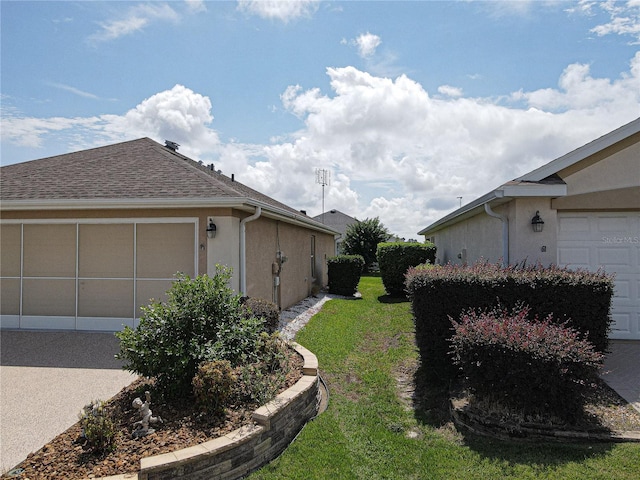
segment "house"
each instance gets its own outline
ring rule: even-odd
[[[345,237],[346,231],[348,226],[357,222],[357,219],[349,216],[337,210],[333,209],[328,212],[325,212],[317,216],[313,217],[313,219],[336,230],[340,235],[336,242],[337,246],[337,253],[340,254],[344,253],[342,249],[342,243]]]
[[[480,258],[512,264],[520,262],[550,264],[593,270],[602,268],[609,273],[615,273],[615,295],[612,305],[613,324],[611,338],[618,339],[640,340],[640,117],[632,122],[493,190],[423,229],[418,233],[437,244],[439,263],[472,263]]]
[[[2,167],[0,171],[0,236],[1,246],[0,281],[1,289],[0,320],[2,328],[96,330],[114,331],[137,324],[143,306],[152,298],[162,301],[177,271],[192,276],[216,273],[216,264],[229,265],[233,270],[231,285],[240,294],[267,299],[286,309],[327,283],[326,257],[335,255],[335,230],[311,218],[216,171],[178,153],[178,145],[170,141],[164,146],[148,138],[136,140]]]

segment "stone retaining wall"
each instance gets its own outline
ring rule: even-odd
[[[141,459],[137,480],[171,480],[175,479],[196,480],[231,480],[239,478],[268,463],[279,455],[291,442],[307,422],[317,414],[321,394],[319,384],[317,359],[314,354],[294,342],[293,347],[304,358],[303,377],[294,385],[280,394],[272,401],[258,408],[253,414],[254,425],[244,426],[226,435],[186,449]],[[102,480],[131,479],[137,475],[129,476],[121,475]]]

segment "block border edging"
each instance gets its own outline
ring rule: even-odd
[[[123,474],[106,477],[97,480],[146,480],[153,479],[156,474],[174,470],[180,470],[190,463],[212,461],[211,465],[216,465],[213,461],[218,455],[240,448],[247,443],[258,438],[272,429],[271,419],[276,415],[283,412],[293,401],[313,388],[317,393],[310,396],[307,407],[314,403],[314,408],[297,431],[293,432],[292,440],[307,422],[316,415],[318,406],[317,397],[320,393],[317,356],[296,342],[289,342],[290,346],[303,358],[303,375],[295,384],[279,394],[271,401],[255,410],[252,415],[253,425],[245,425],[227,434],[188,448],[149,457],[145,457],[140,460],[140,468],[137,473]],[[262,457],[260,461],[247,471],[236,476],[222,476],[226,473],[232,474],[232,470],[238,470],[240,466],[235,467],[228,471],[220,474],[220,478],[230,479],[243,477],[249,473],[265,465],[278,456],[281,451],[266,453],[262,452],[245,463],[250,463],[258,457]],[[182,478],[174,475],[170,478]]]

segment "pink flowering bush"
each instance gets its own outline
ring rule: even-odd
[[[521,306],[509,311],[498,308],[487,311],[468,311],[462,314],[458,321],[452,320],[454,334],[451,339],[453,361],[461,370],[472,392],[481,399],[511,407],[527,414],[550,413],[570,421],[580,409],[585,394],[593,384],[604,357],[574,329],[554,323],[552,315],[542,320],[528,318],[530,308]]]

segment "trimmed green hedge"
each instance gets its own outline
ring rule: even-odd
[[[389,295],[396,296],[405,296],[405,275],[410,267],[414,267],[428,262],[432,264],[435,262],[436,250],[436,246],[432,243],[428,242],[422,244],[414,242],[384,242],[377,245],[377,257],[381,273],[382,280],[386,291]]]
[[[530,306],[532,316],[543,318],[553,313],[554,322],[571,327],[583,333],[599,352],[606,353],[608,346],[608,335],[612,319],[609,314],[613,290],[613,277],[602,272],[574,271],[555,266],[551,267],[534,266],[523,268],[512,266],[504,268],[497,264],[477,263],[471,266],[449,265],[411,268],[407,275],[406,286],[410,296],[416,328],[416,340],[425,365],[429,365],[444,381],[456,376],[457,371],[452,365],[449,353],[449,340],[453,332],[451,321],[470,309],[489,309],[498,305],[510,309],[520,305]]]
[[[328,267],[328,285],[330,293],[347,296],[352,296],[356,293],[358,284],[365,264],[364,258],[360,255],[338,255],[327,259]]]

